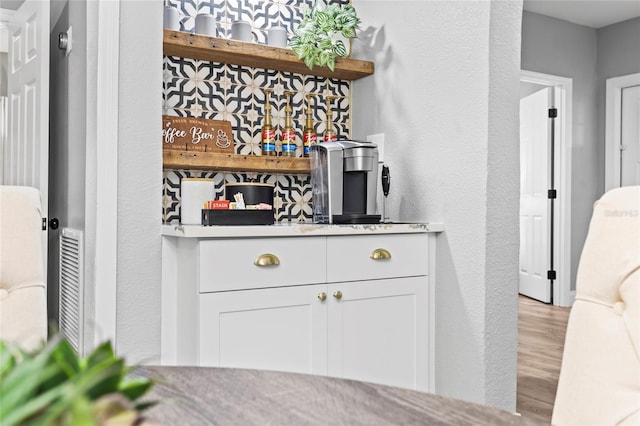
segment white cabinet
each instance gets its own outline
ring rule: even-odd
[[[433,281],[434,235],[424,232],[417,233],[246,238],[164,238],[162,364],[193,365],[264,369],[328,375],[373,382],[426,391],[433,390]],[[267,263],[259,261],[263,255],[274,256]]]
[[[428,310],[428,301],[426,281],[424,277],[391,279],[330,284],[327,289],[331,299],[328,304],[328,374],[332,376],[363,380],[417,390],[428,390],[428,370],[429,360],[427,344],[429,335],[427,314]],[[342,296],[339,300],[335,296]]]
[[[325,304],[318,299],[316,295],[326,291],[326,285],[307,285],[276,288],[202,294],[199,298],[200,322],[199,339],[200,345],[199,356],[201,366],[212,366],[280,370],[304,373],[327,374],[327,312]]]

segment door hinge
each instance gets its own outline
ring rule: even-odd
[[[557,118],[558,112],[557,108],[549,108],[548,113],[548,117],[551,118]]]
[[[42,218],[42,229],[43,231],[47,230],[47,218]]]
[[[622,151],[626,150],[627,148],[627,146],[625,145],[619,145],[619,150]]]
[[[550,280],[556,280],[556,271],[554,270],[550,270],[548,271],[547,272],[547,279]]]
[[[553,189],[549,189],[548,192],[548,198],[551,199],[556,199],[557,197],[557,190]]]

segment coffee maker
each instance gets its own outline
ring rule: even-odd
[[[368,142],[344,140],[333,142],[323,142],[310,147],[311,177],[313,204],[313,223],[346,224],[369,223],[380,223],[381,216],[376,213],[376,200],[378,165],[378,150],[375,144]]]

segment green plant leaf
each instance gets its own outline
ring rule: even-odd
[[[125,368],[123,359],[107,359],[87,369],[84,376],[88,376],[93,383],[87,388],[86,392],[89,398],[94,400],[103,395],[116,392],[118,391],[118,386],[124,375]]]
[[[115,355],[110,341],[108,341],[103,343],[93,350],[91,354],[87,358],[87,368],[89,368],[99,364],[107,360],[111,360],[115,359]]]
[[[48,380],[59,372],[59,368],[56,364],[47,365],[48,360],[51,353],[60,340],[54,340],[51,341],[38,352],[31,354],[24,353],[24,358],[18,363],[3,377],[2,386],[0,386],[0,417],[2,419],[16,407],[21,406],[33,396],[42,383]]]
[[[30,393],[28,398],[21,399],[17,405],[12,404],[15,401],[8,401],[3,397],[2,408],[7,410],[0,414],[3,426],[9,426],[22,424],[29,420],[33,420],[41,414],[55,401],[63,396],[71,388],[71,384],[67,383],[66,385],[53,388],[37,396],[32,398]],[[54,366],[50,366],[47,368],[54,368]]]
[[[143,395],[153,386],[153,382],[145,378],[137,378],[133,379],[129,379],[123,382],[119,387],[119,392],[123,394],[131,401],[135,401]]]
[[[334,51],[337,56],[345,57],[347,56],[347,52],[344,44],[342,40],[338,40],[335,44],[334,47]]]
[[[79,359],[77,354],[73,348],[67,340],[63,340],[53,349],[51,356],[61,367],[70,377],[75,373],[81,370],[80,369]]]
[[[322,65],[326,65],[331,58],[334,57],[332,50],[326,50],[322,52],[321,52],[320,56],[322,63]]]
[[[315,60],[314,58],[310,56],[305,56],[304,59],[305,64],[311,71],[313,68],[313,67]]]
[[[70,406],[68,421],[68,426],[90,426],[98,424],[91,401],[87,397],[81,396],[73,400]]]
[[[298,58],[303,60],[309,69],[313,69],[313,65],[327,66],[334,72],[336,56],[347,57],[347,45],[342,41],[335,40],[335,34],[339,33],[350,39],[356,36],[356,31],[361,21],[357,16],[355,9],[351,4],[342,5],[337,3],[324,4],[323,2],[317,1],[312,8],[306,11],[299,26],[293,31],[294,35],[289,45]]]
[[[335,71],[335,59],[336,58],[332,57],[327,61],[327,65],[329,69],[333,72]]]
[[[0,426],[10,426],[26,424],[33,425],[60,425],[83,426],[96,424],[93,403],[99,398],[108,394],[115,395],[126,403],[128,415],[117,418],[123,420],[136,418],[137,414],[134,409],[139,407],[131,402],[138,399],[152,387],[155,382],[144,378],[124,379],[131,370],[125,366],[124,359],[116,358],[110,342],[102,344],[86,358],[79,358],[69,343],[57,335],[40,349],[31,353],[22,351],[0,341],[0,416]]]
[[[48,364],[56,365],[58,368],[58,372],[42,383],[39,392],[43,392],[56,386],[75,376],[80,370],[80,364],[78,355],[68,341],[62,339],[54,348],[47,362]]]
[[[140,412],[144,411],[158,404],[158,401],[143,401],[145,402],[138,403],[134,405],[135,409]]]
[[[116,377],[120,380],[120,376],[123,370],[123,360],[119,359],[115,360],[107,360],[103,361],[99,364],[82,371],[75,379],[55,389],[63,388],[67,389],[55,403],[50,406],[42,420],[42,425],[48,425],[65,412],[69,410],[75,399],[82,397],[86,397],[92,401],[97,400],[100,396],[115,392],[109,392],[109,389],[117,388],[117,384],[113,385],[111,381]]]
[[[16,349],[8,346],[4,341],[0,341],[0,384],[9,371],[15,366],[16,362]]]

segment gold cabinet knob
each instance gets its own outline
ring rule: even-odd
[[[319,294],[318,292],[317,298],[321,301],[325,301],[327,297],[327,294],[324,292],[320,292]]]
[[[391,253],[387,250],[383,248],[379,248],[375,250],[370,254],[370,258],[374,260],[386,260],[391,258]]]
[[[341,299],[343,295],[341,291],[337,291],[333,293],[333,297],[338,300],[340,300]]]
[[[254,265],[261,267],[279,265],[280,263],[279,259],[276,255],[268,253],[260,255],[254,262]]]

